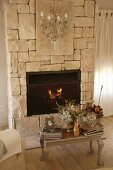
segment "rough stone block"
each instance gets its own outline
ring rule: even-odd
[[[26,76],[25,63],[18,63],[18,73],[19,77],[25,77]]]
[[[41,61],[41,65],[50,65],[51,63],[51,61],[49,60],[44,60],[46,61]]]
[[[18,39],[18,30],[9,30],[7,31],[8,39],[14,40]]]
[[[21,62],[28,62],[29,61],[28,52],[18,52],[18,61]]]
[[[26,4],[30,1],[28,0],[9,0],[9,3],[14,3],[18,4],[21,3],[19,4],[23,3],[21,4],[25,3]]]
[[[64,63],[65,67],[65,70],[71,70],[76,69],[80,69],[80,61],[65,61],[65,65]]]
[[[89,37],[93,37],[93,27],[84,27],[83,30],[83,37],[86,37],[84,38]]]
[[[82,7],[74,7],[73,17],[74,16],[84,16],[84,8]]]
[[[29,5],[25,5],[21,4],[20,6],[20,3],[17,7],[18,9],[18,13],[24,13],[22,14],[29,13]]]
[[[74,6],[84,6],[84,0],[73,0],[74,4]]]
[[[11,61],[12,69],[12,73],[17,73],[17,61],[18,63],[17,58],[17,52],[13,52],[11,55]]]
[[[12,99],[12,113],[14,117],[19,117],[21,113],[20,112],[20,95],[16,96],[14,96],[10,99]]]
[[[74,60],[80,60],[81,56],[80,54],[80,50],[74,50]]]
[[[84,71],[94,71],[94,64],[95,52],[96,51],[87,49],[85,50],[81,50],[81,70]]]
[[[93,90],[94,86],[93,88],[93,83],[81,83],[81,91],[93,91]]]
[[[11,41],[12,40],[8,41],[8,48],[9,52],[18,51],[22,52],[23,51],[28,51],[28,41],[24,40],[15,40]]]
[[[74,38],[78,38],[82,37],[82,28],[74,28],[74,32],[73,36]]]
[[[29,1],[30,9],[30,13],[35,13],[36,11],[36,0],[31,0]]]
[[[29,40],[28,45],[29,43],[29,50],[32,50],[30,51],[35,50],[36,50],[36,40]]]
[[[36,51],[29,51],[29,61],[37,61],[36,56]]]
[[[20,78],[20,85],[26,85],[26,78],[24,77],[25,78]]]
[[[15,5],[7,5],[7,28],[10,29],[17,29],[18,27],[18,19],[17,10],[17,6]]]
[[[27,93],[27,87],[23,85],[22,84],[20,89],[21,91],[20,90],[21,95],[26,95]]]
[[[86,49],[86,40],[83,38],[77,38],[79,39],[74,39],[74,49]]]
[[[94,18],[84,17],[74,17],[73,22],[74,22],[74,26],[77,27],[93,27],[94,25]]]
[[[55,64],[51,65],[42,65],[41,68],[42,71],[61,71],[61,64]]]
[[[18,95],[20,96],[14,96],[12,97],[13,107],[13,116],[16,117],[20,117],[18,118],[22,117],[22,118],[26,116],[27,114],[26,99],[26,95],[20,95],[22,96]]]
[[[61,64],[61,70],[65,70],[65,65],[63,64]]]
[[[88,75],[88,80],[89,82],[93,82],[94,84],[94,72],[89,72]]]
[[[53,56],[51,56],[51,64],[64,63],[64,56],[62,55],[55,56],[57,55]]]
[[[87,0],[89,1],[85,1],[85,16],[92,17],[94,17],[94,11],[95,7],[94,9],[95,3],[94,1]]]
[[[96,44],[94,43],[87,43],[87,49],[95,49],[96,48]]]
[[[37,62],[38,61],[50,61],[51,60],[51,56],[49,55],[43,55],[45,56],[41,55],[36,55]]]
[[[95,37],[90,37],[92,38],[85,38],[87,43],[95,43],[96,41],[95,42]]]
[[[94,100],[93,99],[93,92],[91,91],[87,91],[89,92],[81,92],[81,100],[86,102]]]
[[[19,35],[20,39],[28,39],[26,40],[31,39],[35,39],[35,15],[31,14],[19,14]]]
[[[13,96],[21,94],[20,93],[20,87],[19,82],[19,78],[12,78],[10,79],[11,83],[11,93]]]
[[[12,73],[11,72],[10,77],[17,78],[18,78],[18,74],[16,73]]]
[[[88,76],[88,72],[81,72],[81,82],[85,82],[83,83],[88,82],[89,78]]]
[[[73,55],[65,55],[64,58],[65,61],[68,60],[72,61],[73,59]]]
[[[51,60],[51,56],[47,55],[42,56],[44,55],[42,55],[38,57],[41,59],[39,60],[43,61],[47,60]]]
[[[41,71],[40,62],[28,62],[30,63],[26,63],[26,70],[27,72],[34,71]]]
[[[27,107],[26,103],[27,105],[26,99],[26,95],[21,95],[20,98],[20,103],[21,115],[25,116],[27,113]]]

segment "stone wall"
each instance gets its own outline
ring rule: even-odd
[[[73,39],[73,55],[49,55],[42,56],[36,55],[36,29],[35,31],[36,23],[35,0],[10,0],[6,2],[7,24],[7,30],[8,52],[8,57],[10,57],[10,62],[8,66],[9,68],[9,74],[11,87],[11,96],[9,96],[12,103],[12,114],[18,116],[23,116],[27,114],[26,101],[26,72],[35,71],[35,72],[40,71],[51,71],[70,70],[75,69],[73,70],[80,69],[81,71],[81,103],[92,100],[93,98],[94,73],[94,67],[95,45],[95,36],[94,32],[95,18],[95,0],[73,0],[73,32],[74,30]]]

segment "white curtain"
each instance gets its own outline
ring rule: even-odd
[[[109,10],[110,11],[104,10],[103,10],[99,12],[97,17],[96,20],[96,52],[95,63],[95,67],[94,94],[94,100],[97,105],[98,105],[98,103],[103,109],[105,117],[106,116],[113,115],[113,11]],[[102,89],[101,98],[99,103],[99,98],[101,89]],[[103,85],[103,89],[102,87]]]

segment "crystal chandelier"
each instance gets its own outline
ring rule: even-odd
[[[62,39],[64,36],[68,27],[68,15],[67,11],[65,12],[63,8],[62,2],[64,1],[60,0],[52,0],[49,5],[48,11],[45,13],[41,8],[40,15],[40,22],[41,32],[42,36],[50,40],[52,44],[53,42],[55,45],[57,41],[58,43],[58,40]]]

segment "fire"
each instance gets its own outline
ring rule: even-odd
[[[58,89],[57,90],[56,96],[60,96],[62,92],[62,88]]]
[[[53,94],[50,88],[48,91],[48,92],[50,99],[55,99],[55,97],[54,92]]]
[[[48,92],[50,99],[55,99],[57,97],[61,96],[62,92],[62,88],[60,88],[55,91],[57,92],[54,92],[50,89],[49,88]]]

